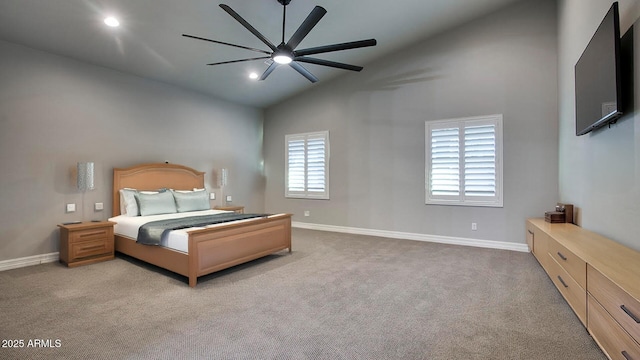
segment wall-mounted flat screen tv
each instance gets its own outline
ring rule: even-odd
[[[620,34],[618,3],[614,2],[585,49],[575,66],[576,123],[576,135],[583,135],[603,126],[616,121],[622,114]]]

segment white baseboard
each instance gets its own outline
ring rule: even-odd
[[[0,271],[2,271],[19,268],[47,263],[55,262],[59,260],[59,252],[44,254],[26,257],[1,261],[0,262]]]
[[[509,243],[496,241],[466,238],[452,237],[404,232],[348,227],[307,223],[293,221],[291,227],[315,230],[335,232],[390,238],[430,242],[486,248],[524,252],[530,252],[526,244]],[[8,270],[47,263],[55,262],[59,260],[59,252],[52,253],[0,261],[0,271]]]
[[[433,235],[392,231],[358,228],[297,222],[293,221],[292,227],[315,230],[345,233],[389,238],[431,242],[447,244],[468,246],[486,248],[515,251],[520,252],[529,252],[528,246],[525,244],[511,243],[496,241],[466,238]]]

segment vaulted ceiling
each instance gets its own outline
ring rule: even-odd
[[[208,63],[253,57],[257,54],[247,50],[181,37],[184,33],[265,50],[266,46],[233,18],[219,7],[220,1],[203,0],[1,0],[0,5],[0,39],[203,93],[244,105],[266,107],[348,72],[344,70],[309,64],[303,65],[320,80],[314,85],[288,66],[282,64],[264,81],[251,80],[248,76],[251,72],[261,73],[269,66],[262,60],[207,67]],[[292,0],[287,9],[285,36],[289,38],[317,4],[328,11],[298,47],[305,48],[372,38],[377,40],[378,46],[317,55],[318,58],[364,66],[378,58],[389,55],[423,39],[489,13],[517,0],[309,0]],[[282,5],[275,0],[221,0],[277,45],[282,38]],[[107,27],[102,20],[109,15],[117,17],[122,25],[116,28]]]

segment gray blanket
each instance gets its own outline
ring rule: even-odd
[[[145,224],[140,227],[138,232],[137,243],[148,245],[159,245],[163,234],[167,231],[182,229],[193,227],[200,227],[208,225],[233,221],[252,218],[265,217],[269,214],[248,214],[224,213],[222,214],[208,215],[187,217],[183,218],[154,221]]]

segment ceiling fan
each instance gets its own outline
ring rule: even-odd
[[[278,65],[287,64],[313,83],[318,82],[317,78],[299,63],[307,63],[354,71],[361,71],[363,67],[311,57],[309,55],[373,46],[377,44],[376,40],[372,39],[349,42],[296,50],[296,48],[327,12],[322,6],[316,6],[288,41],[285,44],[285,32],[286,8],[292,0],[276,0],[283,5],[282,34],[282,42],[276,46],[238,14],[226,4],[220,4],[219,6],[271,49],[268,51],[185,34],[182,36],[191,38],[244,49],[266,54],[266,56],[212,63],[206,65],[219,65],[265,59],[272,59],[271,63],[259,79],[264,81]]]

